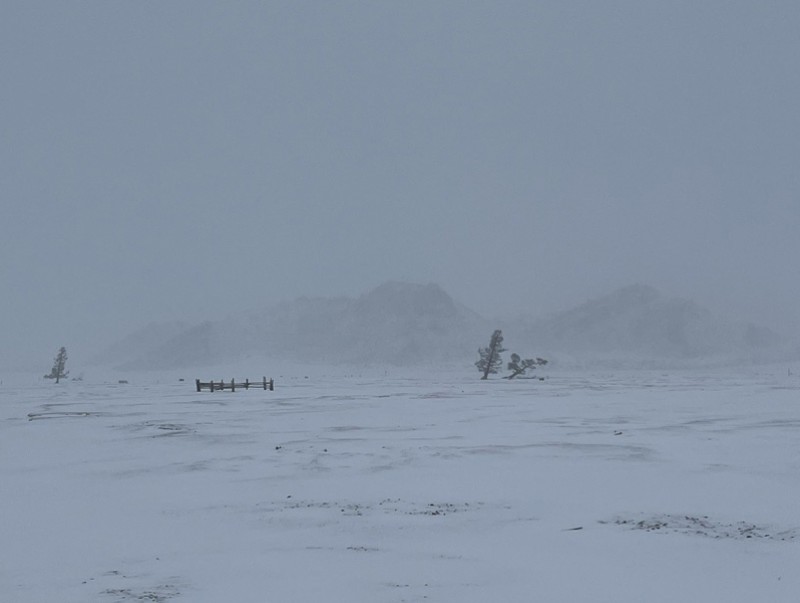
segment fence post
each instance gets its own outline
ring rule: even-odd
[[[214,379],[212,379],[209,384],[210,388],[210,391],[213,392],[215,391],[215,384],[213,380]]]
[[[274,381],[272,377],[269,382],[269,387],[270,391],[274,391]]]
[[[198,394],[201,390],[200,381],[199,379],[196,379],[196,387]]]
[[[249,389],[249,379],[246,378],[245,383],[245,389]]]
[[[235,379],[232,379],[231,382],[231,391],[234,392],[235,392]]]
[[[267,385],[266,378],[264,375],[263,380],[263,389],[265,390],[267,389]]]

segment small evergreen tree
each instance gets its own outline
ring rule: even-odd
[[[480,358],[475,364],[478,369],[483,373],[481,379],[486,380],[489,374],[495,374],[501,369],[502,365],[501,353],[506,350],[502,347],[503,339],[502,330],[495,330],[491,337],[489,346],[478,350]]]
[[[542,358],[530,359],[522,359],[518,354],[514,353],[511,356],[511,362],[508,363],[507,367],[512,373],[505,378],[512,379],[520,375],[524,375],[528,369],[534,369],[538,366],[546,365],[548,361]]]
[[[67,352],[65,347],[61,347],[54,361],[54,364],[49,374],[44,377],[48,379],[55,379],[58,384],[61,378],[66,378],[69,372],[64,370],[67,359]]]

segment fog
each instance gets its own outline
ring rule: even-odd
[[[454,297],[487,317],[551,312],[635,282],[647,283],[671,295],[691,298],[717,312],[796,334],[800,329],[800,285],[794,267],[800,229],[800,5],[793,2],[384,2],[40,2],[9,0],[0,4],[0,200],[4,229],[0,244],[0,367],[39,365],[45,372],[59,345],[89,352],[150,321],[209,319],[302,296],[357,295],[388,280],[438,283]]]

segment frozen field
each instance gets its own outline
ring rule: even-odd
[[[161,602],[531,602],[787,602],[800,600],[800,379],[782,368],[736,373],[549,373],[548,380],[480,381],[476,371],[337,375],[334,369],[276,375],[276,391],[194,392],[193,379],[205,374],[123,376],[129,383],[101,379],[55,384],[6,377],[0,391],[0,601],[12,603]],[[224,371],[215,378],[262,376]]]

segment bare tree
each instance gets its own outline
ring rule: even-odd
[[[512,379],[520,375],[524,375],[528,369],[534,369],[538,366],[546,365],[548,361],[542,358],[530,359],[522,359],[518,354],[514,353],[511,356],[511,362],[508,363],[507,367],[512,373],[504,378],[508,379]]]
[[[487,380],[489,374],[496,374],[502,366],[502,360],[500,354],[506,350],[502,347],[503,339],[502,330],[495,330],[491,337],[489,346],[478,350],[480,358],[475,364],[478,369],[483,373],[481,380]]]
[[[64,370],[67,359],[67,352],[65,347],[61,347],[54,361],[54,364],[49,374],[44,377],[48,379],[55,379],[58,384],[61,378],[66,378],[69,372]]]

